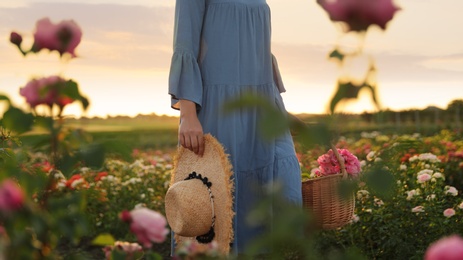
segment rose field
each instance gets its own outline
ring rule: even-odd
[[[163,198],[168,186],[175,148],[175,129],[154,129],[128,132],[112,131],[90,133],[94,138],[95,143],[112,143],[114,148],[107,145],[100,165],[86,165],[82,162],[76,164],[65,173],[55,168],[46,150],[33,148],[32,144],[40,141],[40,135],[25,136],[21,145],[5,138],[1,155],[3,167],[1,171],[2,177],[0,208],[2,215],[2,254],[10,260],[33,255],[37,258],[92,259],[103,259],[106,252],[113,252],[114,259],[136,259],[153,251],[160,257],[169,259],[170,241],[166,232],[158,242],[151,241],[149,249],[143,246],[143,241],[121,218],[121,212],[143,207],[164,214]],[[320,230],[310,225],[310,217],[297,221],[291,227],[284,221],[276,222],[287,230],[278,234],[282,237],[292,236],[309,248],[292,248],[295,253],[286,258],[306,259],[337,259],[341,256],[370,259],[422,259],[426,251],[433,242],[452,235],[463,235],[462,221],[463,207],[463,141],[455,131],[443,130],[432,135],[425,136],[418,134],[387,135],[377,131],[352,134],[347,137],[341,136],[336,143],[337,148],[350,150],[358,159],[362,168],[358,181],[354,181],[355,210],[351,223],[334,230]],[[297,152],[302,168],[301,179],[312,178],[318,167],[317,159],[327,151],[327,147],[316,145],[308,148],[297,142]],[[194,248],[186,247],[180,259],[187,256],[214,257],[215,252],[213,248],[208,252],[196,252]],[[14,176],[8,176],[8,168],[13,160],[20,167]],[[134,138],[130,146],[116,142],[127,136]],[[283,242],[263,239],[263,243],[273,246]],[[296,217],[288,211],[284,211],[281,218]],[[368,181],[369,174],[375,174],[379,181]],[[294,236],[299,230],[306,230],[304,237]],[[39,236],[50,236],[43,240]]]
[[[179,117],[151,115],[88,117],[87,113],[95,103],[105,108],[113,93],[104,93],[104,101],[92,103],[77,81],[64,75],[67,66],[79,56],[77,49],[84,34],[78,23],[72,19],[56,22],[47,17],[37,20],[32,33],[11,31],[8,45],[17,55],[27,59],[39,56],[30,67],[37,70],[19,86],[18,97],[0,92],[0,260],[34,259],[256,259],[400,259],[451,260],[463,259],[463,100],[456,95],[446,109],[430,106],[421,110],[416,108],[394,111],[382,106],[378,95],[377,64],[365,46],[369,28],[385,32],[388,23],[401,8],[391,0],[317,0],[316,4],[340,30],[338,40],[327,56],[338,65],[339,73],[333,94],[323,114],[288,114],[282,109],[275,107],[275,102],[248,92],[223,104],[223,117],[237,109],[258,108],[258,137],[273,140],[290,129],[301,169],[303,207],[291,205],[281,198],[279,182],[270,181],[260,186],[264,196],[247,215],[246,221],[267,231],[249,243],[243,255],[222,255],[216,240],[201,246],[192,239],[178,245],[171,257],[171,231],[165,215],[165,196],[171,184],[171,174],[175,167],[178,138]],[[359,99],[361,91],[365,92],[374,109],[359,114],[345,111],[345,102]],[[124,89],[124,100],[137,101],[140,90],[134,85],[132,90]],[[106,79],[100,79],[100,71],[80,64],[86,73],[95,73],[96,82],[111,85]],[[348,67],[359,61],[364,65],[355,76]],[[108,46],[99,39],[90,42],[88,50],[96,46]],[[342,47],[343,37],[354,39],[347,49]],[[207,236],[214,237],[215,214],[213,208],[213,223]],[[117,56],[105,50],[104,60]],[[143,62],[137,61],[137,66],[152,61],[143,55]],[[199,174],[199,178],[210,189],[210,182]],[[21,70],[26,67],[18,61],[15,68]],[[59,65],[56,73],[52,73],[54,62]],[[97,55],[95,51],[86,52],[88,56]],[[204,243],[204,235],[195,237]],[[214,198],[209,189],[210,201]],[[125,33],[115,33],[129,38]]]

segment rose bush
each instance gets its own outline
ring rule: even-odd
[[[371,259],[379,258],[390,259],[422,259],[428,246],[439,238],[456,233],[462,236],[461,222],[463,197],[460,190],[453,186],[452,176],[459,175],[459,168],[448,168],[443,161],[448,157],[448,151],[440,145],[443,138],[447,139],[446,146],[455,151],[461,151],[463,147],[460,142],[458,136],[447,131],[426,138],[419,135],[385,136],[379,133],[369,134],[363,134],[363,138],[357,139],[342,138],[337,145],[359,153],[363,170],[357,190],[355,215],[352,224],[335,231],[322,231],[317,239],[317,245],[320,251],[353,247],[359,248],[364,255]],[[305,162],[318,158],[313,154],[300,151],[301,163],[306,172]],[[379,182],[369,181],[372,175],[379,178]],[[431,152],[440,152],[435,154]]]

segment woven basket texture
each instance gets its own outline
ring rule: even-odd
[[[339,184],[342,182],[343,174],[337,174],[306,180],[302,182],[302,188],[303,206],[313,214],[317,227],[327,230],[334,229],[344,226],[352,220],[355,204],[355,199],[354,195],[346,197],[342,197],[339,193]]]

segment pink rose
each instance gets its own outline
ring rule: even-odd
[[[448,218],[449,218],[455,215],[456,212],[455,211],[453,208],[449,208],[445,210],[444,209],[443,215]]]
[[[320,171],[322,175],[328,175],[341,173],[341,167],[339,162],[334,152],[330,149],[328,152],[319,157],[318,157],[317,161],[319,164]],[[338,153],[344,160],[344,164],[346,168],[347,173],[353,177],[357,177],[361,171],[361,166],[359,161],[357,157],[351,153],[346,149],[338,149]]]
[[[411,211],[414,213],[420,213],[425,212],[424,207],[422,206],[418,206],[414,207]]]
[[[463,259],[463,239],[457,235],[453,235],[451,236],[442,238],[439,240],[431,244],[426,251],[424,259],[427,260],[456,260]]]
[[[457,196],[458,194],[458,190],[454,187],[450,186],[446,186],[445,189],[445,194],[448,194],[453,196]]]
[[[400,9],[394,5],[392,0],[317,0],[318,4],[328,13],[332,21],[338,21],[346,23],[348,27],[348,31],[366,31],[370,25],[376,24],[377,25],[384,30],[387,24],[393,17],[396,11]]]
[[[66,80],[58,76],[51,76],[38,79],[34,79],[27,83],[24,87],[20,89],[20,95],[24,96],[28,104],[34,109],[37,105],[45,104],[51,107],[53,104],[57,104],[58,106],[63,107],[75,101],[75,100],[63,94],[63,91],[66,86]]]
[[[432,176],[426,173],[422,174],[417,177],[417,182],[420,183],[424,183],[430,180],[431,180]]]
[[[72,57],[76,57],[75,53],[75,49],[81,41],[82,32],[79,26],[72,20],[64,20],[57,24],[52,23],[49,18],[44,18],[36,22],[36,27],[34,35],[33,51],[39,51],[42,49],[48,49],[51,51],[56,50],[62,55],[65,53],[69,53]]]
[[[131,232],[135,234],[138,240],[143,246],[147,248],[151,248],[153,242],[160,243],[164,242],[166,236],[170,231],[166,228],[167,222],[164,216],[157,212],[146,208],[137,208],[129,212],[125,211],[121,213],[121,218],[122,220],[130,223],[130,228]]]
[[[0,211],[7,212],[15,210],[21,208],[24,202],[24,196],[23,192],[16,182],[10,179],[5,179],[0,186]]]
[[[49,106],[52,106],[53,102],[53,97],[52,93],[46,90],[47,84],[46,86],[45,81],[42,77],[42,79],[34,79],[27,83],[24,87],[20,89],[20,96],[21,94],[25,98],[27,103],[33,108],[41,104],[45,104]]]

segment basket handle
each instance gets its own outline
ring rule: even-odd
[[[331,143],[331,148],[335,155],[337,159],[340,164],[341,171],[343,175],[343,178],[347,178],[348,176],[346,169],[345,164],[344,158],[340,155],[336,147],[332,144]]]

